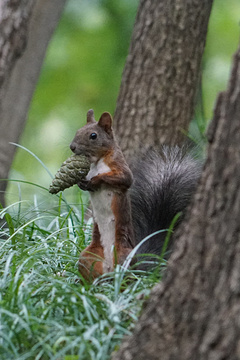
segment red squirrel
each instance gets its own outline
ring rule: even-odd
[[[78,186],[83,190],[89,190],[92,205],[94,222],[92,240],[90,244],[81,254],[79,261],[79,271],[85,279],[92,280],[102,274],[113,270],[116,263],[122,264],[135,245],[139,244],[141,240],[150,235],[149,239],[140,246],[136,252],[135,261],[144,260],[138,268],[147,269],[153,265],[142,254],[153,254],[160,255],[166,235],[166,231],[169,227],[175,215],[182,212],[175,227],[179,224],[183,217],[187,206],[196,187],[201,171],[201,165],[187,153],[186,148],[162,146],[158,149],[152,149],[141,151],[138,157],[128,165],[115,139],[112,127],[112,119],[110,113],[104,112],[97,123],[94,118],[93,110],[89,110],[87,114],[87,124],[82,128],[78,130],[70,146],[71,150],[76,154],[82,154],[88,157],[91,163],[90,170],[85,179],[79,182]]]
[[[70,146],[71,150],[76,154],[81,154],[86,156],[90,161],[90,170],[85,179],[78,182],[78,186],[83,190],[89,190],[94,222],[93,229],[92,240],[90,244],[81,254],[79,262],[79,270],[83,277],[93,279],[104,273],[112,271],[116,262],[122,264],[135,245],[133,228],[131,214],[131,208],[128,190],[132,184],[133,178],[132,173],[115,139],[112,127],[112,117],[108,112],[104,112],[97,123],[95,120],[93,110],[89,110],[87,114],[87,124],[82,128],[78,130]]]

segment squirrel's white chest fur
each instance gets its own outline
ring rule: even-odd
[[[86,177],[86,180],[90,180],[95,176],[96,176],[100,174],[106,173],[111,171],[111,170],[107,164],[105,163],[103,159],[101,159],[96,163],[92,163],[90,167],[90,169]]]
[[[115,218],[114,214],[112,210],[112,201],[114,193],[110,189],[106,189],[102,185],[98,191],[90,192],[91,204],[92,204],[94,221],[98,224],[100,234],[100,238],[102,245],[104,249],[104,254],[105,260],[103,264],[103,268],[104,272],[108,272],[113,270],[113,247],[115,239]],[[105,164],[103,158],[96,164],[91,164],[90,170],[85,179],[90,180],[95,176],[111,171],[111,169]]]

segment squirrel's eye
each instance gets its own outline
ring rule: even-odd
[[[97,134],[95,133],[91,133],[89,137],[90,139],[95,140],[97,138]]]

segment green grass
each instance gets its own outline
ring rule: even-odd
[[[51,359],[59,360],[96,359],[109,359],[112,352],[116,350],[124,336],[130,334],[139,316],[142,304],[155,282],[160,278],[159,271],[150,273],[129,271],[124,267],[117,266],[114,273],[98,279],[91,285],[86,283],[81,279],[77,269],[78,255],[90,240],[91,236],[91,225],[84,223],[83,204],[71,207],[66,203],[60,194],[53,207],[48,209],[40,203],[35,195],[32,203],[20,201],[0,211],[0,215],[7,224],[1,231],[0,248],[0,360]]]

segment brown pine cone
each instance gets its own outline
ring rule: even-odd
[[[73,155],[63,162],[60,168],[57,172],[49,188],[49,192],[53,194],[57,194],[58,192],[70,187],[76,184],[81,179],[85,178],[89,170],[90,166],[89,162],[85,156],[81,155]]]

